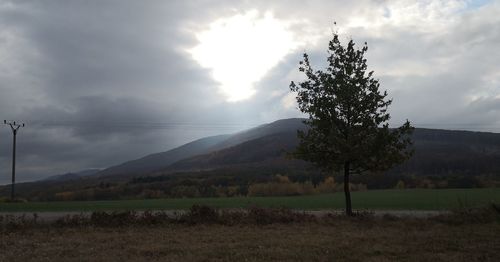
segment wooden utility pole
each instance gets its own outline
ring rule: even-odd
[[[25,125],[24,123],[18,124],[20,123],[16,123],[16,121],[10,121],[4,120],[4,124],[8,125],[10,126],[13,133],[13,144],[12,163],[12,175],[11,194],[11,199],[14,200],[15,196],[15,173],[16,153],[16,141],[17,133],[20,127],[24,127]]]

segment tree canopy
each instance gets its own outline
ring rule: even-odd
[[[349,196],[349,206],[347,211],[350,215],[350,198],[348,184],[350,172],[363,173],[369,171],[383,171],[408,159],[412,153],[410,135],[413,129],[408,120],[399,128],[389,128],[388,120],[391,119],[387,109],[393,100],[387,98],[387,91],[381,92],[379,81],[373,77],[373,71],[368,72],[364,56],[368,49],[366,42],[361,49],[355,48],[355,42],[351,39],[345,47],[340,42],[338,33],[334,33],[333,38],[329,43],[327,60],[328,64],[327,69],[314,71],[310,63],[309,56],[305,53],[298,69],[305,74],[307,79],[297,84],[291,81],[290,90],[297,93],[298,108],[309,116],[305,122],[309,128],[305,131],[299,131],[300,142],[294,155],[297,157],[313,163],[325,170],[332,171],[339,171],[344,169],[344,178],[346,185],[346,201]]]

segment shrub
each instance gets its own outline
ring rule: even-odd
[[[395,186],[395,189],[401,189],[399,190],[404,189],[405,189],[405,185],[404,181],[400,180],[399,180]]]
[[[440,215],[429,218],[429,219],[443,223],[455,225],[470,224],[487,223],[496,222],[500,223],[500,204],[492,203],[487,206],[476,208],[468,208],[464,207],[460,208],[454,210],[450,213]]]
[[[287,208],[272,209],[266,208],[253,207],[248,210],[247,215],[247,221],[252,224],[263,225],[278,223],[290,223],[307,222],[314,221],[315,217],[311,214],[307,214],[304,212],[297,212]]]
[[[63,227],[68,226],[80,226],[89,225],[90,223],[89,218],[83,214],[76,214],[74,215],[67,215],[63,217],[58,219],[55,221],[55,225]]]
[[[182,223],[194,224],[207,223],[215,223],[219,222],[219,214],[217,210],[213,208],[203,205],[193,205],[189,210],[189,211],[179,217],[181,218],[177,219]]]
[[[188,212],[180,216],[177,222],[182,223],[186,223],[191,225],[198,224],[222,224],[226,225],[247,224],[264,225],[278,223],[294,223],[314,221],[315,217],[312,215],[301,212],[297,212],[290,209],[284,208],[275,209],[267,208],[252,207],[248,209],[228,210],[219,211],[219,210],[207,206],[197,205],[193,205]]]
[[[38,225],[38,215],[36,214],[31,215],[33,216],[28,216],[24,214],[20,216],[12,215],[0,215],[0,229],[2,229],[2,231],[16,230],[30,228],[34,226]]]
[[[314,187],[309,183],[302,184],[300,183],[280,183],[273,182],[269,183],[258,183],[250,185],[248,191],[248,196],[291,196],[296,195],[311,194],[315,193]]]
[[[200,193],[197,187],[198,186],[186,186],[183,185],[172,188],[171,194],[172,196],[181,198],[184,197],[200,197]]]
[[[319,184],[316,188],[316,189],[318,192],[319,193],[334,193],[336,190],[336,186],[335,181],[333,177],[326,177],[324,181]]]

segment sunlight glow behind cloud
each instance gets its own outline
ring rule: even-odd
[[[287,29],[288,23],[277,19],[269,12],[261,16],[258,11],[254,10],[227,18],[221,18],[212,23],[209,29],[198,34],[199,45],[188,51],[201,66],[211,69],[213,78],[220,83],[220,93],[224,95],[228,102],[236,102],[250,98],[256,91],[253,84],[260,80],[268,71],[278,64],[281,59],[300,44],[294,40],[293,34]]]

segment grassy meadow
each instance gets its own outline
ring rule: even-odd
[[[84,201],[50,202],[4,203],[0,203],[0,212],[37,212],[60,211],[107,211],[130,210],[169,210],[188,209],[194,204],[200,204],[223,208],[244,208],[253,206],[264,207],[284,207],[305,210],[340,209],[344,208],[344,196],[342,192],[333,194],[280,197],[242,197],[220,198],[189,198],[103,201]],[[354,192],[352,194],[353,208],[358,209],[383,210],[446,210],[463,207],[471,207],[483,205],[493,202],[500,203],[500,188],[488,188],[484,189],[417,189],[395,190],[377,190]]]

